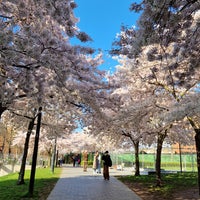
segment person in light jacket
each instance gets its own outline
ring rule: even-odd
[[[83,171],[86,172],[87,172],[88,160],[88,154],[87,150],[85,150],[82,155],[83,157]]]
[[[93,174],[94,174],[98,173],[96,172],[98,165],[98,157],[99,153],[97,150],[94,155],[93,162]]]
[[[99,153],[97,159],[97,167],[96,171],[99,175],[101,172],[101,153]]]

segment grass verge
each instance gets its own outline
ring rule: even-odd
[[[197,172],[193,172],[189,173],[187,172],[183,172],[185,173],[169,174],[163,174],[162,177],[162,186],[160,187],[156,187],[156,179],[155,175],[132,176],[118,176],[117,178],[121,181],[141,197],[144,199],[149,199],[147,200],[154,199],[152,200],[159,199],[166,200],[170,199],[174,199],[175,194],[179,193],[183,193],[181,195],[186,197],[188,191],[193,188],[198,188]]]
[[[49,194],[55,185],[59,178],[61,173],[61,168],[55,168],[54,173],[51,172],[50,168],[37,168],[36,170],[34,186],[34,193],[33,197],[26,197],[28,193],[29,187],[30,174],[30,170],[26,170],[25,177],[24,175],[25,184],[21,185],[17,185],[18,173],[15,173],[0,177],[0,199],[9,200],[23,200],[27,199],[36,200],[46,200]]]

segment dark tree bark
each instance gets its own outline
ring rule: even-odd
[[[56,149],[57,141],[57,137],[55,137],[55,139],[53,149],[51,163],[51,170],[53,174],[54,172],[55,165],[56,155]]]
[[[131,134],[127,132],[123,131],[122,130],[122,135],[127,136],[125,137],[129,137],[132,142],[134,146],[135,152],[135,176],[139,176],[140,174],[140,170],[139,155],[139,139],[136,139],[134,140]]]
[[[161,156],[163,143],[165,138],[166,138],[167,134],[167,130],[166,129],[164,134],[160,133],[158,134],[157,143],[156,158],[156,167],[155,165],[156,169],[156,186],[161,186]]]
[[[23,158],[22,156],[22,161],[19,174],[18,178],[17,185],[20,185],[25,183],[24,180],[25,169],[27,156],[28,152],[29,144],[30,136],[32,132],[34,126],[34,122],[36,117],[34,117],[34,119],[33,117],[29,123],[28,130],[26,136],[24,147]]]
[[[189,121],[195,132],[195,141],[196,149],[197,161],[198,177],[198,181],[199,195],[200,197],[200,129],[195,123],[192,119],[193,118],[188,117],[187,118]]]
[[[198,179],[199,193],[199,197],[200,195],[200,129],[195,129],[195,134],[196,132],[195,137],[196,151],[197,157],[197,161],[198,175]]]
[[[38,111],[37,120],[37,125],[35,137],[34,150],[33,149],[32,163],[30,179],[29,184],[29,191],[28,193],[31,198],[33,195],[34,190],[35,174],[36,170],[37,158],[39,142],[40,132],[41,122],[42,112],[41,114],[42,108],[41,106]]]
[[[7,110],[7,106],[3,106],[2,102],[0,102],[0,120],[1,118],[1,117],[4,111]]]
[[[139,141],[135,142],[134,141],[135,153],[135,176],[139,176],[140,174],[140,170],[139,155]]]

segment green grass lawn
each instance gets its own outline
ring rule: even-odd
[[[154,175],[131,176],[125,176],[117,177],[117,178],[132,189],[134,190],[134,187],[139,184],[140,185],[140,189],[143,190],[154,196],[154,199],[172,199],[173,194],[177,192],[178,191],[184,191],[188,189],[196,187],[197,189],[198,187],[198,183],[197,176],[198,176],[196,172],[183,172],[185,173],[167,174],[163,174],[162,177],[162,186],[160,187],[156,187],[156,176]]]
[[[26,197],[28,193],[29,188],[30,170],[27,170],[25,174],[24,181],[25,179],[25,184],[21,185],[17,185],[18,173],[15,173],[0,177],[0,199],[7,200],[7,199],[12,200],[32,199],[36,200],[46,199],[53,188],[55,184],[58,180],[60,176],[62,168],[55,168],[54,173],[52,173],[50,168],[37,168],[36,170],[34,186],[34,194],[32,198],[30,198]]]

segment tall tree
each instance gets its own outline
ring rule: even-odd
[[[56,1],[37,1],[33,0],[19,1],[12,0],[6,1],[0,1],[0,35],[1,39],[0,46],[0,83],[1,87],[0,92],[0,117],[5,110],[9,109],[16,113],[23,115],[22,110],[22,104],[27,108],[23,110],[25,114],[30,107],[34,108],[43,107],[44,113],[50,110],[59,108],[60,113],[67,103],[73,109],[77,109],[76,115],[83,107],[89,107],[98,110],[98,102],[94,99],[99,96],[99,91],[103,88],[109,88],[108,84],[102,81],[104,74],[97,69],[97,65],[102,62],[100,53],[95,58],[91,55],[95,51],[89,47],[75,46],[70,45],[70,39],[75,37],[84,42],[91,40],[89,36],[84,32],[80,32],[76,25],[78,21],[73,14],[73,10],[77,5],[73,2],[68,0]],[[34,124],[34,115],[31,119],[27,133],[24,152],[24,163],[28,152],[28,144],[31,130]],[[19,182],[23,182],[23,175],[24,165]],[[58,115],[53,118],[57,119]]]
[[[26,1],[1,1],[0,4],[1,39],[1,59],[0,57],[1,67],[1,113],[5,110],[16,100],[23,97],[33,97],[41,103],[44,99],[47,91],[52,98],[56,98],[55,91],[49,86],[54,85],[61,89],[59,91],[63,96],[67,103],[78,104],[82,101],[89,103],[85,97],[88,91],[94,92],[96,88],[106,84],[101,83],[103,73],[98,71],[96,67],[102,57],[98,55],[95,59],[88,55],[95,51],[90,48],[70,45],[70,38],[75,37],[79,38],[83,42],[90,40],[86,33],[80,32],[76,26],[77,20],[73,14],[73,10],[76,6],[75,2],[67,1],[58,1],[47,2],[28,0]]]
[[[195,88],[199,82],[199,47],[200,43],[199,38],[199,14],[200,4],[198,0],[190,1],[175,0],[177,1],[165,0],[167,1],[143,1],[139,4],[135,3],[131,5],[131,10],[139,11],[142,13],[137,25],[136,29],[132,28],[122,27],[122,32],[118,41],[115,41],[116,48],[111,51],[112,54],[125,55],[134,60],[140,70],[146,70],[146,75],[143,76],[144,80],[151,85],[156,86],[156,94],[161,93],[164,91],[169,94],[170,97],[173,97],[176,102],[181,103],[185,97],[187,93],[193,93]],[[199,164],[199,144],[197,139],[199,132],[195,127],[194,129],[196,132],[197,154],[198,166]],[[133,75],[137,67],[133,66]],[[190,118],[191,122],[195,122]]]

